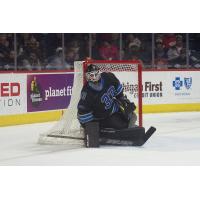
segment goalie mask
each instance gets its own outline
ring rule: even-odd
[[[92,82],[98,82],[100,80],[101,76],[101,74],[99,70],[98,66],[94,65],[95,64],[90,64],[87,69],[86,74],[86,80]]]

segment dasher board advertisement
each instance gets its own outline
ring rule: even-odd
[[[196,103],[200,103],[200,91],[199,87],[200,83],[200,73],[193,71],[166,71],[162,72],[158,71],[154,71],[150,72],[142,72],[142,87],[143,103],[144,105],[163,104],[173,104]],[[137,102],[138,89],[137,74],[136,72],[119,72],[115,73],[121,82],[125,93],[131,101]]]
[[[73,83],[74,75],[73,73],[69,73],[65,74],[34,74],[28,75],[27,80],[27,112],[44,111],[62,109],[63,109],[67,108],[70,102],[71,97],[72,93],[72,87]]]
[[[27,112],[27,92],[26,83],[27,75],[25,74],[15,74],[11,73],[13,74],[1,74],[0,77],[0,115],[16,114],[25,113]]]

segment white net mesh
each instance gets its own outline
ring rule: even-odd
[[[78,61],[74,63],[74,81],[73,85],[72,94],[69,107],[66,109],[63,115],[59,121],[48,131],[46,133],[40,134],[39,138],[38,143],[43,144],[64,144],[80,146],[84,146],[84,135],[79,123],[77,119],[77,105],[79,101],[81,91],[83,84],[83,63],[82,61]],[[98,66],[99,66],[101,72],[124,72],[137,71],[138,64],[130,63],[121,63],[123,62],[117,63],[109,63],[101,62],[103,63],[97,62],[99,63],[93,63]],[[137,72],[136,75],[133,79],[137,79]]]
[[[80,94],[83,84],[83,62],[77,62],[75,63],[74,74],[74,81],[72,90],[72,94],[69,107],[66,109],[63,115],[59,121],[48,131],[47,132],[40,135],[39,138],[38,143],[43,144],[63,144],[80,145],[84,145],[83,137],[84,139],[83,133],[80,128],[80,125],[77,119],[77,110],[76,110],[79,99]]]

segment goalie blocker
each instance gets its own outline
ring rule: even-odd
[[[147,141],[153,134],[156,130],[156,128],[152,127],[151,127],[145,132],[145,128],[143,127],[136,127],[119,130],[111,129],[113,128],[108,128],[102,129],[100,130],[98,122],[90,122],[86,124],[85,129],[85,143],[86,147],[98,147],[101,145],[111,145],[132,146],[140,146],[144,145]]]

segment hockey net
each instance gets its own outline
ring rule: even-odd
[[[83,130],[80,125],[77,119],[77,105],[79,101],[80,97],[81,90],[85,81],[84,73],[87,68],[88,64],[94,64],[98,66],[101,72],[111,72],[115,74],[122,84],[124,88],[124,92],[128,97],[132,101],[137,105],[138,125],[142,127],[142,64],[138,61],[78,61],[74,63],[74,79],[71,98],[70,103],[67,109],[65,110],[63,115],[59,121],[49,130],[45,133],[40,134],[39,138],[38,143],[43,144],[66,144],[76,146],[84,146],[84,135]]]

